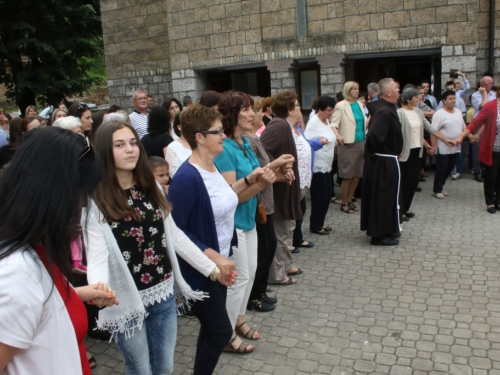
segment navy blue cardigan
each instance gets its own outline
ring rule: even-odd
[[[173,207],[172,212],[172,216],[176,224],[190,239],[197,246],[203,251],[210,248],[220,253],[220,251],[214,217],[211,202],[203,180],[197,169],[187,161],[180,166],[170,184],[168,198]],[[181,271],[183,277],[193,290],[200,289],[209,279],[200,273],[180,257],[178,255],[178,259]],[[236,236],[234,232],[231,246],[235,245]]]

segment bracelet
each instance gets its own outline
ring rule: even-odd
[[[247,177],[244,177],[244,181],[248,187],[249,186],[251,185]]]
[[[215,267],[215,268],[209,276],[210,280],[215,282],[220,274],[221,271],[220,270],[218,266]]]

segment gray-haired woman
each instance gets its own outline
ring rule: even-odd
[[[397,112],[402,126],[403,140],[403,149],[399,159],[401,177],[400,212],[403,213],[402,220],[407,221],[416,215],[409,210],[419,181],[423,148],[424,146],[431,155],[434,151],[430,145],[424,140],[424,130],[435,136],[439,139],[448,144],[454,143],[443,136],[436,130],[431,125],[424,116],[421,110],[416,107],[419,101],[419,91],[412,87],[404,90],[401,97],[402,101],[402,107]]]

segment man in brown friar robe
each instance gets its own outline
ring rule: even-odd
[[[392,246],[399,244],[400,232],[399,196],[400,182],[400,175],[398,157],[403,147],[403,137],[400,122],[396,110],[395,104],[399,96],[399,89],[393,79],[387,77],[379,82],[380,92],[380,100],[367,105],[371,117],[365,143],[365,163],[363,177],[363,184],[361,214],[361,230],[366,230],[366,234],[371,237],[371,245]]]

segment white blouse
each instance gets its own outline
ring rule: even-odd
[[[403,108],[404,112],[408,119],[411,126],[411,130],[412,138],[410,144],[410,149],[419,148],[423,147],[422,146],[421,133],[421,129],[423,125],[417,113],[413,110],[407,110]]]
[[[308,121],[305,132],[306,139],[311,139],[322,137],[328,139],[329,143],[325,145],[321,148],[315,151],[313,170],[314,173],[328,173],[331,171],[334,157],[334,148],[336,140],[336,137],[328,120],[326,125],[315,115]]]
[[[178,140],[168,144],[165,158],[169,166],[169,174],[172,179],[176,172],[183,162],[187,160],[192,154],[192,150],[184,147]]]
[[[238,197],[217,169],[215,172],[210,172],[192,163],[192,164],[199,172],[203,180],[209,196],[214,217],[219,245],[220,254],[229,258],[231,240],[232,240],[234,228],[234,218],[236,209],[238,205]]]
[[[290,125],[292,134],[295,142],[297,153],[300,189],[307,188],[311,186],[312,175],[312,171],[311,164],[312,163],[311,148],[308,142],[301,134],[297,135],[295,130],[291,124]]]

